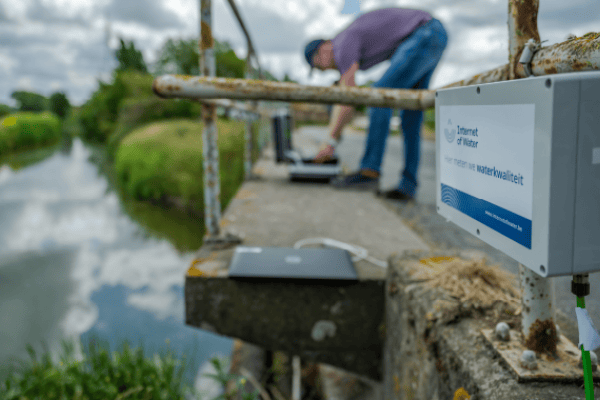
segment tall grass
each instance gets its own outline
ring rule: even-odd
[[[38,355],[30,344],[26,347],[31,360],[23,362],[14,370],[0,387],[0,398],[8,400],[37,399],[52,400],[75,399],[79,400],[90,399],[166,399],[184,400],[189,395],[199,398],[189,386],[183,383],[183,377],[186,367],[185,355],[180,361],[171,351],[158,353],[151,358],[144,357],[143,347],[132,348],[126,341],[120,351],[109,352],[107,344],[92,338],[84,350],[83,359],[76,359],[73,342],[62,341],[63,352],[56,364],[47,349],[44,354]]]
[[[118,182],[132,198],[140,200],[163,200],[167,198],[177,198],[181,203],[203,215],[203,171],[202,134],[203,124],[193,120],[179,119],[158,122],[146,125],[133,131],[122,140],[115,155],[115,166]],[[245,121],[232,121],[217,119],[219,157],[220,161],[221,205],[224,209],[237,191],[244,179],[244,152],[245,142],[244,137]],[[255,149],[258,143],[258,135],[255,135]]]
[[[4,156],[12,152],[22,151],[38,147],[51,143],[55,143],[60,139],[62,125],[60,119],[55,115],[49,112],[38,113],[28,112],[20,112],[4,116],[0,123],[0,156]]]
[[[4,400],[82,400],[110,399],[121,400],[187,400],[194,399],[203,400],[199,393],[183,381],[187,366],[186,354],[193,358],[196,352],[190,353],[186,351],[180,359],[170,350],[160,352],[146,358],[143,346],[132,348],[127,341],[122,346],[121,350],[110,352],[108,343],[91,336],[81,355],[78,359],[75,354],[75,342],[62,341],[62,351],[57,362],[53,361],[50,353],[44,345],[44,353],[38,355],[32,346],[28,344],[27,349],[30,359],[20,363],[0,385],[0,398]],[[226,372],[224,361],[214,357],[211,361],[216,374],[207,374],[224,389],[231,380],[235,383],[233,391],[224,393],[215,399],[232,399],[240,397],[244,400],[258,400],[257,392],[249,393],[244,390],[245,378]]]

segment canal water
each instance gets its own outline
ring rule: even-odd
[[[187,382],[215,393],[217,389],[210,379],[197,379],[208,370],[211,357],[230,357],[233,340],[184,325],[184,302],[183,293],[184,275],[193,257],[193,252],[201,243],[203,222],[172,211],[164,211],[148,205],[123,201],[98,163],[89,160],[98,151],[76,138],[34,164],[17,169],[6,164],[0,165],[0,380],[6,375],[12,362],[17,359],[27,359],[26,344],[40,350],[45,343],[53,355],[60,354],[62,339],[79,339],[86,344],[93,336],[110,345],[110,350],[118,350],[126,340],[133,346],[142,345],[148,355],[169,349],[178,354],[188,354]]]

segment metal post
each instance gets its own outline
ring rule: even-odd
[[[542,277],[519,263],[520,284],[522,299],[522,330],[524,341],[526,347],[537,352],[556,352],[557,338],[555,322],[554,299],[554,288],[552,279]],[[538,43],[540,39],[537,26],[537,14],[539,6],[539,0],[509,0],[508,9],[509,49],[508,80],[517,79],[526,75],[519,60],[526,42],[532,37]]]
[[[207,238],[214,238],[220,235],[220,222],[221,216],[220,203],[219,156],[217,143],[216,108],[213,104],[203,104],[202,115],[204,126],[202,135],[203,145],[204,188],[205,218],[206,234]],[[200,0],[200,38],[199,42],[200,52],[200,72],[202,76],[214,77],[216,73],[216,67],[213,46],[211,4],[211,0]]]
[[[537,25],[537,15],[539,7],[539,0],[509,0],[508,15],[509,45],[509,64],[508,79],[511,80],[526,76],[522,66],[518,63],[525,44],[532,37],[538,44],[540,41]]]
[[[249,116],[246,121],[245,138],[245,158],[244,162],[245,168],[245,177],[247,180],[252,178],[252,154],[253,142],[252,121]],[[246,64],[245,79],[251,79],[251,44],[248,39],[248,54],[246,60]],[[252,107],[256,109],[256,102],[252,102]]]
[[[548,352],[552,353],[556,351],[557,338],[556,327],[554,323],[555,319],[554,296],[554,280],[542,277],[523,265],[519,264],[519,277],[522,299],[522,331],[524,339],[524,343],[526,347],[537,352]]]

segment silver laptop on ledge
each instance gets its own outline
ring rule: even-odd
[[[238,246],[231,261],[229,271],[229,277],[233,278],[264,279],[334,280],[345,281],[357,281],[358,279],[350,254],[346,250],[327,248],[302,248],[298,249],[278,247],[256,247]]]

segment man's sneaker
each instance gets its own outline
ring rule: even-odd
[[[379,178],[371,177],[364,175],[359,171],[356,173],[341,177],[336,178],[335,180],[331,181],[331,183],[334,187],[338,189],[359,190],[366,190],[364,191],[374,190],[378,188]]]
[[[383,198],[388,199],[403,201],[410,201],[415,199],[396,189],[392,189],[394,190],[382,191],[377,190],[376,195]]]

